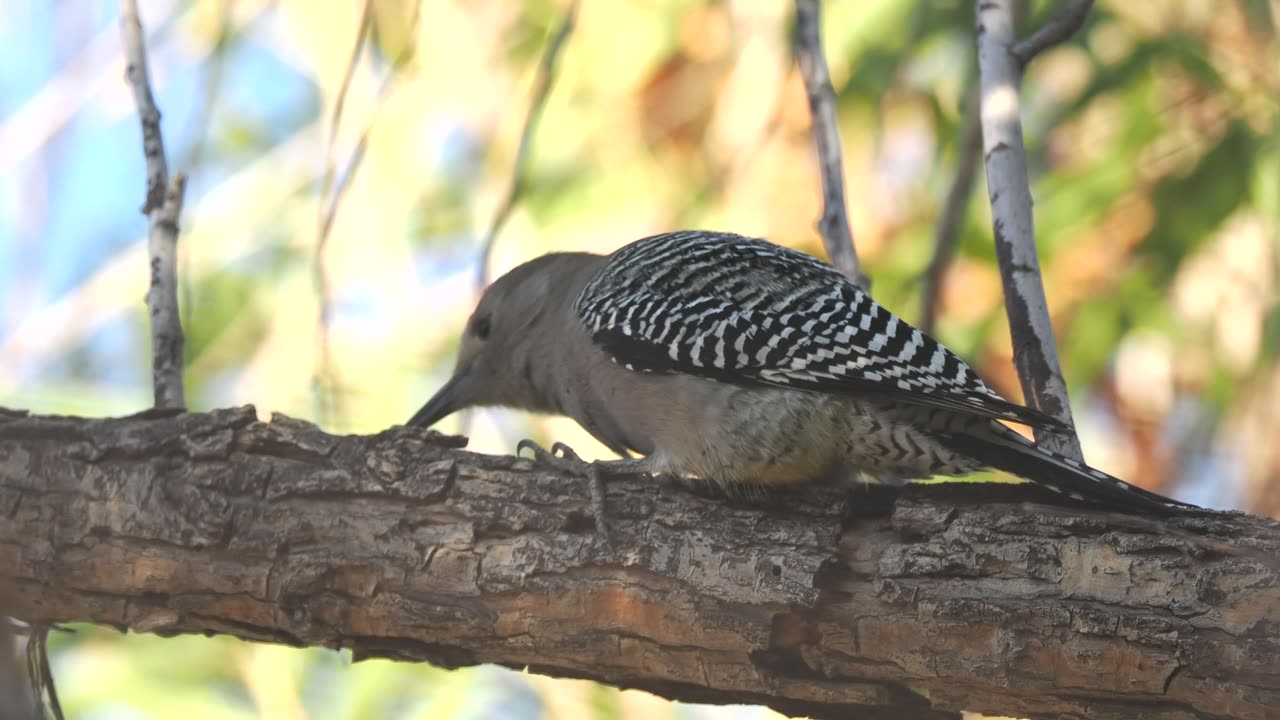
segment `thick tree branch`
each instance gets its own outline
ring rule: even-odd
[[[785,712],[843,718],[948,718],[961,709],[1027,717],[1276,718],[1280,702],[1280,582],[1271,559],[1280,553],[1280,524],[1243,514],[1203,513],[1162,521],[1063,508],[1032,486],[946,484],[895,491],[821,488],[772,498],[764,509],[709,499],[646,478],[620,479],[609,486],[612,552],[593,533],[585,480],[535,470],[527,460],[462,452],[462,439],[401,427],[372,436],[333,436],[288,417],[264,424],[244,408],[203,414],[97,420],[0,414],[0,602],[27,622],[87,621],[159,634],[219,632],[259,641],[352,648],[358,657],[389,657],[454,666],[491,663],[639,688],[687,701],[767,704]]]
[[[814,138],[823,199],[823,213],[819,221],[819,229],[831,263],[847,277],[865,288],[869,286],[868,279],[863,272],[858,258],[846,205],[843,172],[843,159],[836,108],[836,98],[821,41],[820,0],[795,0],[796,14],[793,52],[803,79],[811,113],[812,134]]]

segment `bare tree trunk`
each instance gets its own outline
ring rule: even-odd
[[[944,484],[897,490],[814,488],[749,506],[696,495],[649,479],[620,479],[609,486],[612,552],[593,533],[584,480],[536,470],[529,461],[462,452],[460,439],[402,427],[371,436],[333,436],[288,417],[259,423],[251,407],[166,418],[85,419],[0,415],[0,605],[27,621],[85,621],[161,634],[218,632],[252,640],[353,649],[357,657],[388,657],[454,666],[490,663],[638,688],[685,701],[767,704],[784,712],[843,718],[953,718],[959,709],[1027,717],[1280,718],[1280,523],[1237,513],[1200,513],[1165,521],[1064,507],[1031,485]]]

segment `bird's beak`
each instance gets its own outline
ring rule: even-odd
[[[470,390],[469,374],[465,368],[460,368],[408,422],[408,426],[427,428],[451,414],[468,406]]]

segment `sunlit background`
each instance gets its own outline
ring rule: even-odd
[[[565,12],[557,0],[373,0],[371,41],[355,56],[365,3],[304,0],[141,1],[170,166],[190,175],[179,250],[189,406],[197,410],[244,404],[314,420],[331,432],[372,432],[407,419],[448,374],[456,337],[476,296],[481,241],[507,192],[539,58]],[[1025,120],[1045,281],[1087,458],[1102,469],[1188,501],[1280,516],[1280,312],[1275,282],[1280,275],[1280,57],[1276,0],[1115,0],[1097,3],[1077,40],[1038,58],[1025,79]],[[802,83],[789,59],[790,1],[586,0],[563,52],[512,215],[493,246],[489,277],[548,250],[608,251],[647,234],[688,227],[733,230],[823,254],[815,228],[819,198]],[[0,404],[45,413],[123,415],[150,406],[143,164],[135,105],[125,84],[115,0],[0,0]],[[200,638],[161,639],[85,628],[52,638],[54,668],[69,715],[84,718],[711,717],[715,713],[646,696],[487,668],[457,672],[379,661],[353,665],[341,654]],[[911,321],[917,319],[936,226],[960,153],[975,71],[972,1],[863,0],[825,3],[824,39],[838,96],[852,224],[878,299]],[[938,334],[1006,395],[1018,398],[981,169],[941,297]],[[483,411],[469,418],[473,449],[509,453],[519,437],[564,440],[587,456],[607,454],[570,422]],[[1024,25],[1033,28],[1055,4],[1030,1]],[[767,711],[738,708],[715,717],[764,717]]]

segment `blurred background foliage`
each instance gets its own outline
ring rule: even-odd
[[[190,174],[180,247],[189,403],[194,410],[241,404],[312,419],[333,432],[371,432],[407,419],[450,371],[454,341],[475,299],[480,240],[507,191],[538,60],[566,10],[559,0],[372,0],[366,25],[364,3],[297,0],[151,0],[140,3],[172,167]],[[1088,458],[1114,474],[1193,502],[1280,516],[1280,309],[1280,107],[1277,0],[1110,0],[1097,3],[1076,39],[1037,58],[1024,81],[1025,124],[1046,286]],[[690,226],[761,235],[821,256],[815,222],[820,206],[803,87],[788,55],[792,4],[778,0],[586,0],[564,49],[513,212],[492,251],[490,277],[551,249],[607,251],[645,235]],[[115,3],[110,0],[2,0],[0,21],[0,404],[46,413],[125,414],[150,405],[142,156],[133,102],[124,78]],[[485,668],[455,673],[387,662],[349,663],[342,654],[254,645],[228,639],[132,637],[88,627],[51,639],[64,702],[73,717],[763,717],[766,710],[696,710],[645,696]],[[824,3],[824,39],[838,96],[852,223],[878,299],[910,320],[921,318],[922,278],[962,143],[975,71],[972,1],[867,0]],[[969,358],[1002,393],[1018,398],[991,239],[989,207],[980,174],[960,225],[959,246],[942,288],[936,335]],[[474,450],[509,453],[519,437],[563,439],[585,454],[606,455],[571,422],[494,411],[467,418]],[[1033,28],[1061,3],[1031,1],[1022,22]]]

